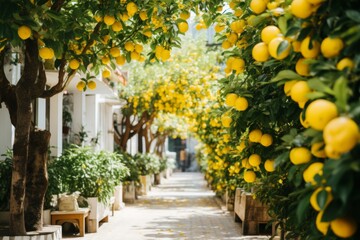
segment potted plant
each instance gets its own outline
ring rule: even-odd
[[[53,180],[52,181],[57,183],[59,193],[72,193],[78,191],[82,194],[81,195],[87,198],[92,210],[89,217],[89,232],[96,232],[97,230],[99,221],[108,216],[108,204],[110,200],[114,195],[115,189],[129,172],[128,168],[121,163],[119,154],[106,151],[95,152],[89,147],[83,147],[75,145],[70,145],[59,158],[56,159],[49,164],[49,175],[51,172]]]
[[[146,195],[149,190],[150,192],[151,188],[151,176],[160,171],[160,159],[157,155],[148,153],[136,153],[134,157],[135,161],[136,161],[139,172],[140,178],[140,182],[141,184],[139,194],[142,195]]]

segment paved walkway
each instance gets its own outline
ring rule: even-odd
[[[70,239],[102,240],[143,240],[158,239],[205,240],[262,239],[269,239],[261,237],[240,237],[240,223],[235,223],[231,214],[222,210],[215,200],[214,193],[207,188],[202,174],[198,173],[184,173],[176,172],[168,179],[162,179],[162,184],[157,187],[153,187],[151,192],[146,196],[141,197],[133,204],[127,204],[123,210],[115,212],[115,216],[109,218],[109,222],[102,224],[97,233],[86,234],[84,238],[72,238]]]

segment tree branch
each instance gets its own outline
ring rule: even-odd
[[[55,1],[51,7],[51,10],[58,12],[62,9],[61,8],[64,4],[65,0],[58,0],[56,1]]]

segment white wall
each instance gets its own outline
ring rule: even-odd
[[[62,152],[63,146],[62,126],[63,126],[62,118],[63,98],[63,93],[60,93],[50,98],[50,110],[49,129],[51,136],[50,140],[51,154],[53,156],[60,156]]]
[[[1,154],[5,153],[7,149],[12,149],[13,140],[14,134],[14,129],[10,121],[10,117],[7,109],[3,103],[1,110],[0,108],[0,120],[1,118],[0,131],[1,135],[0,136],[0,154]]]

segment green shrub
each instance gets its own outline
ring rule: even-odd
[[[0,206],[0,210],[9,210],[10,198],[11,181],[12,169],[12,150],[11,151],[10,149],[5,152],[7,153],[0,155],[6,158],[4,159],[0,159]]]
[[[161,165],[160,161],[160,157],[154,154],[145,153],[147,154],[140,153],[136,153],[138,154],[135,154],[134,158],[137,164],[139,173],[141,175],[146,175],[158,173],[160,172]]]

